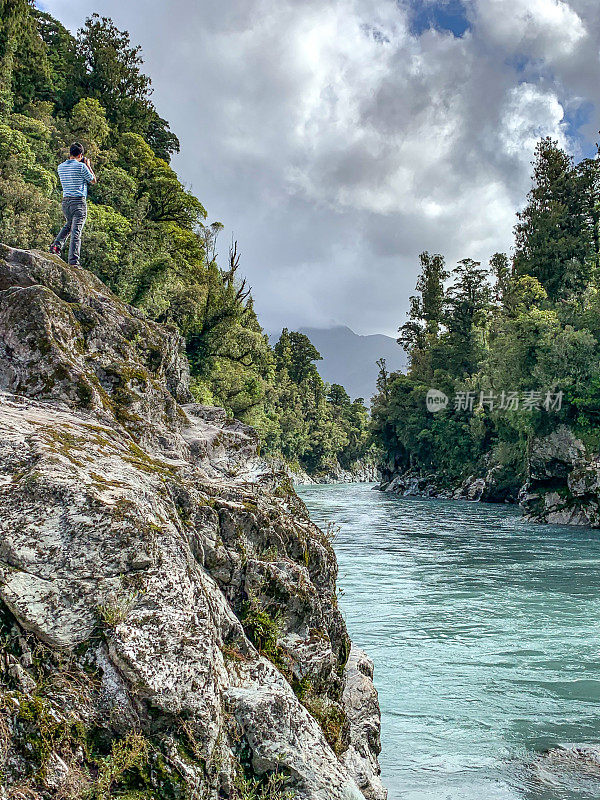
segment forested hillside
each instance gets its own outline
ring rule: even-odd
[[[362,402],[352,403],[341,387],[325,385],[314,366],[320,355],[304,335],[286,332],[275,349],[271,349],[254,312],[251,292],[240,272],[240,252],[233,242],[226,257],[218,257],[220,222],[209,223],[202,203],[186,189],[168,162],[179,147],[178,139],[152,103],[151,80],[143,73],[141,51],[108,19],[93,15],[75,36],[27,0],[0,0],[0,240],[13,247],[46,249],[62,223],[56,165],[65,158],[72,140],[82,141],[98,175],[98,184],[91,189],[81,265],[97,274],[117,294],[152,319],[175,326],[185,338],[197,401],[217,405],[258,429],[265,450],[316,472],[338,460],[345,468],[367,453],[367,414]]]
[[[512,257],[497,252],[486,266],[467,258],[449,271],[442,256],[422,253],[420,273],[407,321],[401,326],[399,341],[411,355],[408,375],[381,373],[373,411],[375,436],[385,451],[390,471],[435,472],[440,482],[452,487],[470,474],[481,475],[494,466],[507,496],[515,497],[526,476],[530,443],[565,424],[592,452],[598,452],[600,429],[600,162],[589,158],[577,164],[549,138],[539,142],[534,158],[533,185],[524,208],[518,216]],[[431,413],[425,405],[428,389],[438,389],[450,398],[445,409]]]

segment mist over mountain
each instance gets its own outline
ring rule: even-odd
[[[368,405],[375,390],[378,368],[375,361],[385,357],[389,371],[405,370],[407,360],[405,353],[392,337],[381,334],[359,335],[346,326],[341,325],[330,328],[301,327],[300,332],[308,336],[324,359],[316,364],[320,374],[326,382],[342,384],[351,398],[362,397]],[[280,335],[279,331],[269,335],[272,343],[276,342]]]

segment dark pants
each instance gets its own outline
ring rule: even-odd
[[[86,220],[87,212],[87,206],[85,198],[81,197],[64,197],[62,203],[62,208],[66,223],[63,227],[54,241],[54,245],[61,249],[67,237],[71,235],[69,250],[68,263],[71,265],[79,265],[81,244],[82,231]]]

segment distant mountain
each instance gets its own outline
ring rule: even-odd
[[[306,334],[323,357],[322,361],[317,362],[317,367],[324,380],[343,385],[351,398],[363,397],[368,406],[372,396],[375,392],[378,369],[375,362],[382,357],[386,359],[388,371],[404,371],[407,363],[406,354],[393,338],[382,334],[358,335],[346,326],[336,326],[331,328],[300,328],[300,332]],[[279,337],[279,332],[269,337],[274,344]]]

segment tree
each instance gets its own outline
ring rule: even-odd
[[[376,365],[378,368],[378,375],[376,381],[376,388],[378,393],[383,397],[385,401],[389,401],[389,392],[390,374],[387,368],[387,363],[385,358],[381,358],[376,361]]]
[[[494,293],[494,300],[502,306],[504,304],[505,298],[510,286],[511,273],[508,256],[504,253],[497,252],[491,258],[489,263],[490,271],[495,278]]]
[[[530,275],[539,279],[552,301],[570,295],[581,290],[588,276],[587,263],[593,248],[593,236],[588,222],[589,207],[581,190],[583,182],[574,167],[572,158],[559,148],[557,143],[548,137],[539,142],[535,152],[533,186],[529,193],[527,206],[517,215],[518,222],[515,228],[515,252],[513,262],[516,275]]]
[[[337,407],[341,412],[338,417],[339,424],[347,439],[346,443],[338,454],[338,459],[341,466],[346,469],[350,468],[358,461],[369,457],[370,446],[369,415],[368,411],[364,404],[363,398],[357,398],[351,402],[348,397],[348,403],[344,401],[342,405]]]
[[[447,330],[439,342],[433,344],[430,362],[431,371],[444,370],[455,377],[461,378],[476,371],[481,352],[485,325],[491,297],[491,290],[487,280],[488,273],[479,263],[469,259],[462,259],[452,273],[454,280],[446,295],[444,310],[444,323]]]
[[[588,241],[588,257],[591,261],[597,277],[600,273],[600,167],[597,159],[585,159],[576,166],[577,179],[583,210],[585,237]]]
[[[34,247],[43,245],[57,208],[50,196],[54,186],[54,176],[37,163],[33,149],[27,136],[14,127],[0,123],[0,240],[10,243],[18,247]]]
[[[106,109],[108,119],[117,133],[128,131],[144,135],[156,154],[167,161],[171,154],[179,150],[179,143],[175,135],[171,133],[167,122],[158,116],[150,99],[152,91],[150,78],[142,72],[141,47],[131,45],[129,34],[118,29],[110,19],[93,14],[78,32],[78,49],[84,62],[84,74],[81,82],[83,95],[101,100]]]
[[[351,405],[351,400],[348,394],[342,385],[338,384],[332,384],[329,388],[327,395],[328,402],[338,409],[348,409]]]
[[[198,227],[206,217],[206,211],[198,199],[184,188],[173,169],[162,159],[157,157],[141,135],[131,132],[121,135],[118,147],[119,163],[137,182],[137,200],[147,203],[147,218],[154,222],[168,222],[175,223],[180,227],[192,230]]]
[[[31,47],[32,43],[31,9],[33,4],[27,0],[0,0],[0,119],[6,118],[13,110],[15,76],[18,66],[16,55],[18,50],[20,41],[25,40]]]
[[[76,40],[62,24],[48,13],[35,9],[33,13],[36,20],[36,30],[38,38],[45,46],[45,52],[50,71],[51,93],[46,99],[51,101],[56,110],[57,114],[64,115],[69,113],[83,95],[83,90],[80,84],[81,77],[85,71],[82,57],[78,49]]]
[[[535,307],[539,308],[546,304],[548,300],[547,293],[537,278],[527,275],[513,278],[509,283],[503,296],[504,304],[504,309],[509,316],[516,317]]]
[[[83,144],[87,155],[92,159],[96,159],[102,146],[108,138],[110,131],[107,121],[105,111],[97,99],[93,98],[82,98],[75,106],[72,111],[69,126],[71,137]]]
[[[276,364],[279,369],[285,369],[293,382],[299,384],[308,379],[318,375],[314,362],[323,358],[306,335],[298,332],[290,332],[284,327],[280,338],[274,349]]]
[[[420,296],[411,296],[410,301],[409,320],[399,328],[400,335],[397,342],[406,349],[409,354],[415,349],[421,348],[425,345],[426,337],[438,337],[443,314],[444,298],[444,281],[450,276],[446,270],[443,256],[436,254],[432,256],[426,251],[420,254],[421,271],[417,280],[416,289]]]

